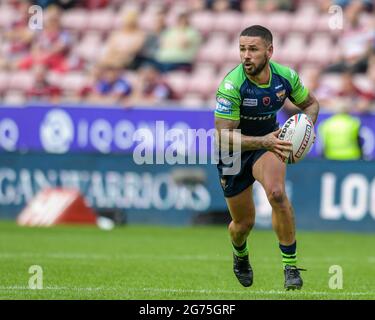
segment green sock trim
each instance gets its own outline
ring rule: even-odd
[[[297,255],[297,252],[293,253],[295,254],[289,254],[281,253],[282,255],[282,257],[288,258],[293,257]]]
[[[282,261],[284,268],[287,265],[292,266],[296,266],[297,264],[297,253],[293,254],[294,255],[289,255],[282,253]]]
[[[232,249],[235,255],[239,257],[243,257],[248,255],[249,252],[247,242],[246,245],[245,249],[241,250],[237,250],[234,246],[232,242]]]

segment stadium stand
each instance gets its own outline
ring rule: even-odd
[[[215,91],[220,80],[232,67],[239,63],[238,44],[238,34],[244,28],[253,24],[261,24],[269,27],[274,34],[275,60],[295,68],[306,82],[310,82],[308,69],[315,68],[320,85],[330,94],[339,94],[342,80],[342,74],[353,73],[353,82],[370,98],[375,86],[374,71],[375,29],[374,6],[367,1],[348,1],[344,9],[344,17],[349,23],[340,30],[330,29],[329,5],[343,4],[339,1],[304,1],[210,0],[108,1],[43,1],[44,13],[44,30],[29,30],[27,23],[30,16],[26,9],[39,1],[3,0],[0,6],[0,102],[16,104],[40,97],[48,101],[49,97],[32,96],[32,88],[35,82],[34,65],[40,63],[47,65],[46,78],[54,85],[58,84],[61,90],[60,101],[85,101],[90,95],[81,95],[92,81],[93,70],[101,63],[121,63],[124,75],[130,82],[137,81],[139,69],[143,63],[150,63],[163,72],[161,76],[174,93],[165,96],[164,102],[191,107],[212,108]],[[174,70],[169,62],[179,62],[171,51],[176,42],[165,38],[169,30],[183,30],[175,24],[182,13],[188,13],[189,29],[200,44],[196,52],[192,49],[192,61],[184,60],[191,67]],[[141,95],[127,101],[135,106],[151,101]],[[38,46],[47,52],[51,51],[54,55],[41,57],[40,52],[35,56],[34,49]],[[371,98],[366,110],[375,110],[375,102]],[[333,106],[329,104],[321,107],[329,109]],[[190,45],[186,38],[182,45]],[[353,68],[353,54],[357,60]],[[50,27],[51,14],[54,26]]]

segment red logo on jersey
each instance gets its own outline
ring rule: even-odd
[[[267,97],[263,97],[263,104],[264,106],[268,106],[269,105],[271,101],[270,97],[266,96]]]

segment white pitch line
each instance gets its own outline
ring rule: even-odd
[[[329,296],[333,295],[352,296],[360,296],[374,294],[375,297],[375,293],[370,291],[366,292],[341,292],[335,291],[333,292],[305,291],[288,292],[279,290],[252,290],[250,289],[246,291],[224,290],[195,289],[160,288],[116,288],[94,287],[70,287],[48,286],[39,290],[35,290],[22,286],[0,286],[0,291],[19,291],[41,292],[44,290],[69,291],[85,291],[89,292],[98,291],[106,291],[127,292],[129,293],[134,292],[145,292],[149,293],[153,292],[164,293],[177,293],[182,294],[186,293],[199,294],[234,294],[251,296],[251,294],[268,295],[288,295],[295,294],[303,296],[308,295],[320,295]]]

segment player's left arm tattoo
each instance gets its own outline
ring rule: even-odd
[[[319,103],[315,97],[310,92],[307,97],[302,103],[298,104],[295,105],[300,109],[306,114],[310,117],[314,124],[315,124],[318,116],[319,110]]]

